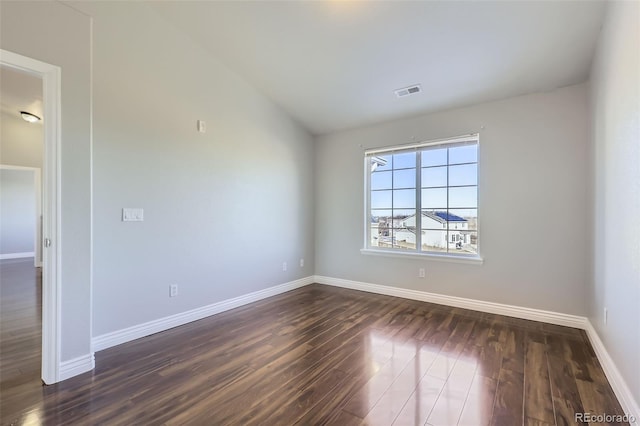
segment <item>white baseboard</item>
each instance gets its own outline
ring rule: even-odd
[[[320,276],[315,276],[316,283],[363,291],[444,305],[478,311],[537,321],[576,328],[585,329],[588,321],[586,317],[516,306],[445,295],[401,288],[342,279]]]
[[[113,332],[94,337],[92,340],[93,351],[98,351],[153,334],[232,309],[276,295],[313,283],[313,276],[303,278],[282,284],[234,298],[166,317],[144,323]]]
[[[585,329],[600,363],[610,384],[614,391],[625,413],[636,420],[630,422],[631,425],[640,426],[640,408],[638,403],[633,396],[624,378],[616,366],[591,322],[587,321]]]
[[[584,317],[542,310],[457,297],[368,283],[322,276],[314,276],[315,283],[357,290],[456,307],[530,320],[582,329],[586,331],[600,363],[625,413],[634,418],[636,422],[631,422],[631,425],[640,426],[640,409],[624,379],[611,358],[597,333],[588,319]]]
[[[74,376],[93,370],[95,366],[95,361],[94,354],[90,353],[70,360],[64,361],[60,363],[59,372],[59,381],[65,380]]]
[[[0,260],[12,259],[25,258],[34,257],[36,253],[32,252],[21,252],[19,253],[14,253],[0,254]]]

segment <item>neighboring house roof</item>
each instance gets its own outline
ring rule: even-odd
[[[467,220],[463,218],[445,211],[436,211],[432,212],[423,212],[423,216],[427,216],[435,220],[442,222],[448,221],[449,222],[467,222]]]
[[[467,222],[467,220],[459,216],[449,213],[445,211],[428,211],[426,212],[422,212],[422,215],[429,218],[441,223],[452,222]],[[405,219],[405,223],[409,219],[415,218],[415,215],[411,215]]]
[[[467,222],[467,220],[459,216],[449,213],[445,211],[430,211],[426,212],[422,212],[422,215],[429,218],[442,224],[446,224],[448,222]],[[406,218],[403,223],[406,229],[415,234],[415,214]]]

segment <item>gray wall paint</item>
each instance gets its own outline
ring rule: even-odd
[[[36,216],[36,193],[34,172],[29,170],[22,170],[0,169],[0,254],[26,253],[34,251]]]
[[[280,109],[143,4],[106,2],[73,4],[94,17],[94,290],[93,303],[95,336],[157,319],[314,274],[313,138]],[[122,207],[144,207],[144,222],[121,222]],[[169,284],[179,284],[179,297],[169,298]],[[206,134],[195,131],[198,118],[207,122]],[[282,261],[288,262],[288,272],[282,272]],[[299,268],[299,258],[305,258],[305,267]]]
[[[593,146],[594,188],[593,206],[594,214],[593,274],[590,319],[634,395],[636,401],[640,401],[640,371],[638,367],[638,355],[640,351],[640,221],[640,123],[640,2],[611,2],[602,32],[592,70],[591,91],[591,115]],[[603,319],[605,306],[608,310],[608,320],[606,326]]]
[[[20,118],[4,113],[0,114],[0,163],[8,165],[39,168],[42,168],[43,136],[43,126],[39,123],[32,124],[26,122]]]
[[[62,209],[61,215],[62,231],[60,243],[62,248],[62,268],[61,291],[62,320],[61,327],[62,339],[61,360],[67,360],[90,353],[90,222],[91,218],[90,187],[91,176],[90,149],[90,19],[59,2],[1,1],[0,6],[0,48],[62,67],[62,145],[60,154],[62,163],[61,197]]]
[[[316,274],[481,300],[582,315],[587,312],[584,290],[588,267],[588,196],[586,184],[588,180],[588,126],[587,89],[585,85],[578,85],[546,93],[530,95],[337,133],[318,138],[316,148]],[[378,147],[420,141],[465,134],[480,132],[479,199],[480,250],[485,264],[475,265],[362,255],[359,250],[363,245],[363,148]],[[418,267],[426,267],[426,279],[418,279]]]

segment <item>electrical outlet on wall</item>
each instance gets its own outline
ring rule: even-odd
[[[287,262],[283,262],[282,265],[282,269],[283,271],[287,271]]]
[[[300,267],[304,267],[304,258],[301,258],[299,262]]]
[[[605,306],[604,308],[603,319],[604,324],[606,325],[608,320],[608,310]]]
[[[423,268],[419,268],[419,270],[418,277],[421,278],[425,278],[425,269]]]
[[[176,297],[178,294],[178,286],[177,284],[173,284],[171,285],[170,286],[170,297]]]

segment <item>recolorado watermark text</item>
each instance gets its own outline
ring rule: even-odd
[[[574,422],[595,423],[634,423],[636,420],[633,415],[625,414],[605,414],[607,413],[600,414],[588,413],[574,413]]]

